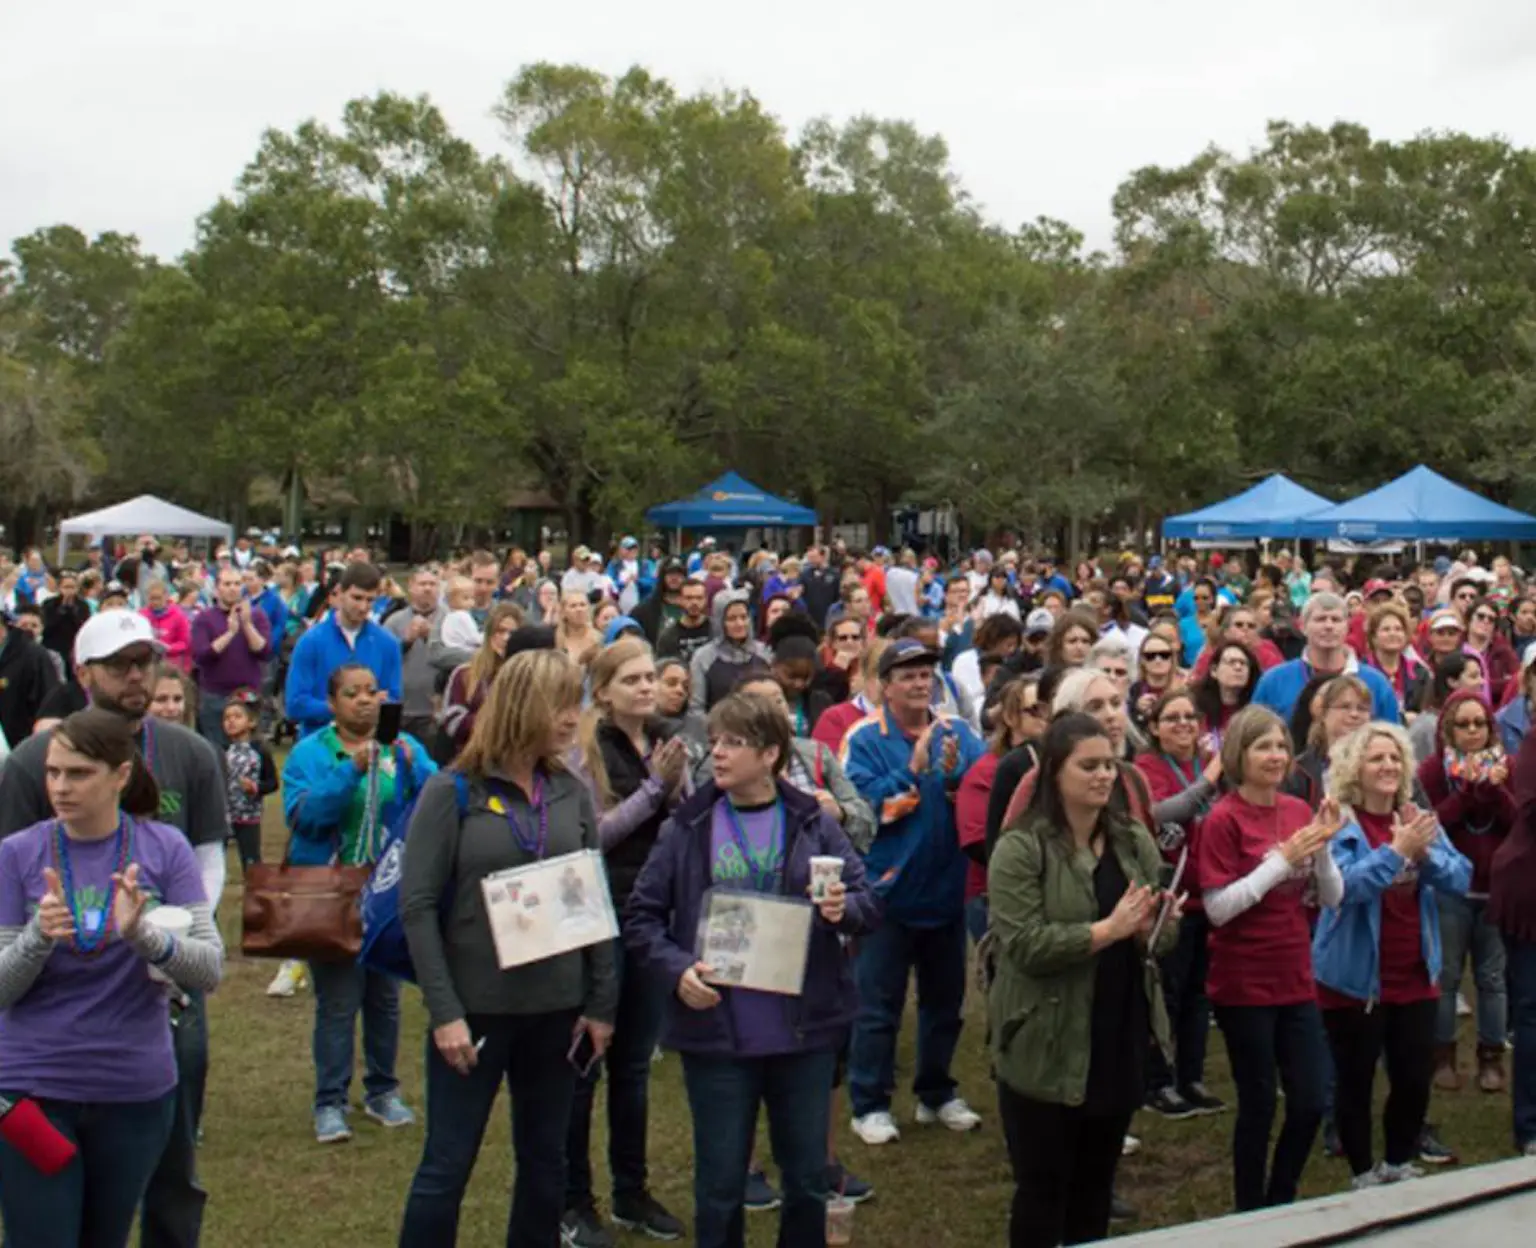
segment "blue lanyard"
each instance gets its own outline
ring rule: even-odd
[[[745,868],[750,873],[755,891],[762,892],[775,892],[780,870],[775,864],[776,852],[784,844],[784,812],[782,799],[775,799],[772,830],[761,858],[754,854],[739,815],[733,803],[727,797],[724,801],[730,830]]]
[[[1197,764],[1195,760],[1191,760],[1187,775],[1184,769],[1177,760],[1165,753],[1161,756],[1175,772],[1181,780],[1183,788],[1187,790],[1196,784],[1198,777]]]
[[[546,855],[548,847],[548,808],[544,796],[543,775],[536,775],[528,802],[537,824],[536,832],[531,826],[526,832],[518,819],[513,807],[510,790],[498,782],[487,781],[496,803],[501,808],[496,812],[503,815],[519,847],[536,860],[542,860]]]

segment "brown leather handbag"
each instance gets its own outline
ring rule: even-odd
[[[363,935],[360,896],[374,869],[369,865],[291,866],[286,857],[280,865],[253,864],[246,869],[242,915],[242,951],[245,956],[300,959],[321,962],[345,962],[359,957]]]

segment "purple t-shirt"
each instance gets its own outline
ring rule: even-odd
[[[152,1101],[177,1086],[167,988],[150,979],[148,962],[113,933],[98,953],[85,957],[63,942],[56,946],[30,990],[0,1016],[0,1086],[38,1097],[81,1102]],[[131,860],[139,865],[141,886],[160,902],[184,906],[207,902],[194,852],[180,831],[158,822],[131,820]],[[21,928],[28,922],[45,892],[44,867],[56,869],[52,819],[0,840],[0,927]],[[68,842],[75,891],[87,920],[105,921],[104,907],[116,862],[116,837],[96,842]]]
[[[712,816],[710,857],[712,880],[715,886],[745,891],[777,892],[783,869],[784,847],[783,807],[779,802],[760,807],[737,808],[736,813],[752,865],[744,857],[732,824],[728,799],[716,803]],[[719,988],[732,1015],[738,1050],[743,1056],[765,1056],[796,1052],[799,1047],[787,1015],[785,998],[778,994],[740,988]]]
[[[228,631],[229,613],[220,606],[207,607],[194,618],[191,628],[191,646],[200,690],[220,696],[226,695],[240,688],[260,689],[264,665],[272,658],[271,627],[265,612],[254,604],[251,608],[251,618],[256,631],[268,642],[259,653],[253,655],[242,627],[221,654],[213,650],[213,642]]]

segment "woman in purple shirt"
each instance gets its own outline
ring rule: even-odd
[[[92,708],[69,716],[54,732],[46,756],[46,787],[56,817],[0,841],[0,1090],[7,1099],[33,1098],[79,1153],[60,1174],[44,1178],[8,1143],[0,1143],[0,1211],[8,1242],[35,1248],[119,1248],[127,1244],[136,1210],[171,1132],[177,1078],[168,1013],[171,993],[182,990],[212,991],[221,977],[222,951],[191,846],[179,831],[145,817],[159,810],[159,790],[136,750],[127,719]],[[145,916],[161,903],[191,911],[191,929],[177,936]]]
[[[633,956],[672,990],[663,1042],[682,1053],[685,1082],[694,1124],[696,1237],[699,1248],[741,1248],[744,1242],[744,1184],[760,1104],[766,1104],[772,1146],[784,1183],[778,1243],[815,1248],[825,1245],[828,1111],[837,1057],[856,1010],[855,989],[839,936],[865,933],[877,922],[878,908],[858,857],[838,824],[815,800],[782,779],[793,741],[788,719],[775,704],[760,696],[737,693],[715,705],[709,719],[714,779],[682,804],[667,824],[633,887],[623,935]],[[801,990],[791,995],[709,984],[710,968],[694,952],[706,893],[713,887],[802,898],[808,894],[812,856],[842,858],[842,879],[815,908]]]

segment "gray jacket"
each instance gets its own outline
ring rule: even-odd
[[[461,821],[455,773],[446,770],[432,777],[423,788],[410,824],[400,883],[400,910],[414,966],[433,1027],[465,1018],[467,1014],[530,1015],[577,1009],[594,1021],[613,1022],[617,1006],[617,984],[611,941],[503,971],[499,967],[480,884],[486,875],[534,862],[510,830],[507,816],[490,810],[485,782],[470,777],[467,813]],[[586,788],[578,778],[561,769],[545,779],[548,829],[547,858],[600,846],[594,809]],[[534,814],[520,795],[508,801],[522,828],[533,826]],[[444,895],[452,897],[445,922],[439,911]]]
[[[385,619],[384,628],[399,641],[402,647],[402,696],[403,714],[408,717],[429,717],[433,712],[433,700],[436,690],[437,675],[430,658],[431,635],[426,640],[409,642],[405,640],[406,631],[416,616],[414,608],[408,606],[396,611]],[[433,634],[440,638],[442,622],[447,613],[447,607],[440,602],[428,617]]]
[[[694,652],[690,665],[690,690],[689,711],[705,716],[710,708],[710,671],[718,662],[741,666],[756,662],[765,667],[771,659],[770,651],[764,644],[749,636],[746,642],[739,645],[726,640],[723,631],[723,615],[729,605],[736,602],[751,604],[746,590],[727,590],[717,594],[711,609],[711,622],[714,639]]]

